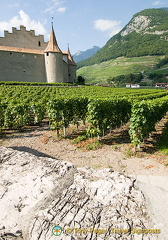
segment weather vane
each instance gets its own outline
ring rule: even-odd
[[[52,18],[52,23],[51,21],[52,28],[53,30],[53,16]]]

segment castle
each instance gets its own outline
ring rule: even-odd
[[[76,79],[76,64],[73,59],[70,52],[69,47],[67,52],[62,52],[59,47],[54,32],[53,25],[51,30],[49,42],[44,42],[44,36],[40,35],[36,36],[34,30],[27,31],[25,27],[21,25],[19,30],[13,27],[12,29],[12,33],[7,32],[9,31],[4,31],[4,37],[0,37],[0,81],[11,81],[34,82],[41,82],[56,83],[54,82],[64,83],[69,82],[74,83]]]

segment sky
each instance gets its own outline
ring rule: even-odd
[[[157,8],[168,7],[168,0],[0,0],[0,36],[4,37],[4,30],[12,31],[12,26],[20,30],[20,25],[25,25],[27,30],[33,29],[37,35],[41,34],[45,36],[45,41],[48,41],[51,29],[51,22],[53,21],[54,28],[58,44],[62,51],[66,51],[69,43],[71,54],[75,54],[79,50],[84,51],[95,46],[103,47],[110,38],[116,34],[130,21],[134,14],[148,8]]]

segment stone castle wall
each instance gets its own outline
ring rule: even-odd
[[[27,53],[19,52],[1,51],[0,54],[0,81],[12,81],[33,82],[46,82],[45,64],[44,60],[44,56],[43,54],[39,54]]]
[[[64,60],[63,63],[63,78],[64,80],[63,81],[64,83],[69,82],[68,69],[68,65]]]
[[[69,65],[69,82],[70,82],[74,83],[76,80],[76,66],[72,65]]]
[[[12,33],[7,32],[9,31],[4,31],[4,37],[0,37],[0,46],[9,46],[14,47],[31,49],[44,50],[47,46],[48,42],[44,42],[44,37],[45,36],[41,35],[36,36],[34,30],[27,31],[25,27],[24,26],[20,26],[20,30],[17,30],[17,29],[13,27],[12,29]]]

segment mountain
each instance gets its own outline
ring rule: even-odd
[[[156,55],[164,55],[168,54],[168,13],[167,9],[146,9],[134,15],[130,22],[117,34],[110,39],[99,51],[86,61],[82,61],[77,64],[79,68],[83,66],[87,66],[100,63],[106,61],[120,57],[135,57],[144,56],[151,55],[149,56]]]
[[[166,11],[168,11],[168,7],[164,7],[166,8],[159,8]]]
[[[97,46],[92,46],[94,47],[85,51],[78,51],[77,53],[73,55],[73,58],[76,63],[80,61],[85,60],[88,58],[89,58],[95,54],[98,50],[99,50],[101,49]]]

